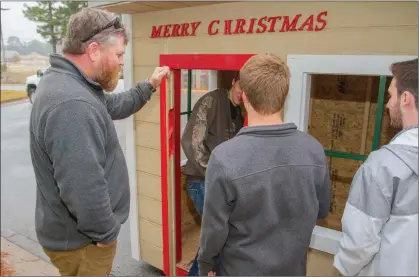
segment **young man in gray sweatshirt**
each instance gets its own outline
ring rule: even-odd
[[[308,250],[312,232],[317,220],[327,216],[330,204],[330,181],[326,157],[322,145],[311,136],[298,130],[294,123],[283,123],[281,115],[288,92],[290,75],[286,64],[279,58],[270,54],[262,54],[251,57],[240,71],[241,86],[243,91],[243,101],[248,114],[248,127],[244,127],[235,138],[221,144],[212,152],[206,172],[204,208],[200,241],[199,262],[200,275],[214,274],[217,255],[222,256],[221,275],[231,275],[236,276],[305,275]]]
[[[53,54],[50,58],[51,67],[44,74],[37,89],[37,97],[32,108],[30,123],[30,148],[37,185],[37,196],[35,216],[37,237],[45,252],[62,275],[97,276],[109,275],[116,250],[116,242],[121,226],[128,218],[130,203],[129,181],[126,163],[118,139],[113,120],[126,118],[141,109],[148,101],[164,76],[168,75],[168,68],[157,68],[150,79],[136,85],[126,92],[111,95],[104,92],[114,90],[118,82],[127,40],[126,30],[117,16],[105,11],[87,8],[71,17],[63,47],[63,56]]]

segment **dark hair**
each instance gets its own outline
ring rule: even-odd
[[[408,61],[398,62],[391,65],[391,71],[396,81],[396,86],[399,96],[406,91],[410,92],[414,96],[416,107],[418,109],[418,58]]]
[[[234,75],[233,80],[235,81],[239,81],[240,79],[240,71],[237,71]]]

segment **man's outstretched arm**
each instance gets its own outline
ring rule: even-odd
[[[232,210],[233,194],[231,186],[228,185],[228,181],[225,173],[225,169],[221,162],[217,157],[216,153],[213,153],[210,157],[206,174],[205,189],[204,211],[202,221],[201,228],[200,247],[198,256],[199,272],[201,276],[207,276],[210,271],[215,271],[216,262],[217,256],[221,253],[223,246],[226,242],[229,231],[229,227],[228,223]]]
[[[106,93],[105,95],[107,110],[113,120],[117,120],[126,118],[139,111],[150,99],[152,95],[152,90],[157,88],[160,84],[163,78],[169,75],[169,67],[157,67],[148,82],[142,82],[138,83],[132,88],[124,92],[113,94]]]

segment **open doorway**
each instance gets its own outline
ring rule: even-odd
[[[232,81],[236,74],[237,70],[201,70],[181,70],[181,121],[180,136],[182,136],[187,123],[194,107],[198,100],[206,94],[216,89],[222,88],[227,90],[231,89]],[[188,272],[194,260],[199,243],[200,231],[200,217],[196,211],[193,203],[187,192],[186,185],[186,177],[183,173],[183,169],[186,162],[186,157],[181,147],[181,231],[182,243],[181,258],[177,265],[178,268]],[[244,106],[241,110],[244,111]]]
[[[217,55],[205,54],[197,55],[160,55],[160,66],[169,66],[172,72],[172,78],[160,87],[161,144],[162,196],[163,242],[163,258],[164,270],[167,275],[171,271],[175,271],[176,276],[187,275],[197,251],[199,245],[200,225],[200,219],[186,190],[185,177],[182,173],[182,165],[186,162],[180,144],[180,137],[195,103],[201,97],[213,89],[220,88],[229,89],[235,72],[239,70],[252,55],[242,54],[223,54]]]

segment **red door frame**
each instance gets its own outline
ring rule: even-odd
[[[175,164],[175,207],[177,211],[181,211],[181,179],[180,156],[180,109],[181,69],[222,70],[239,70],[253,54],[165,54],[160,56],[160,66],[168,66],[173,71],[174,99],[174,108],[170,110],[167,118],[165,113],[167,106],[166,100],[167,96],[166,89],[166,80],[163,80],[160,89],[160,113],[161,165],[162,216],[163,254],[163,270],[166,275],[170,275],[169,236],[169,216],[168,193],[168,178],[167,173],[169,156],[166,154],[168,150],[170,156],[174,155],[176,163]],[[181,218],[181,213],[177,212],[175,217],[176,233],[176,241],[181,242],[176,245],[176,263],[180,261],[182,253]],[[176,276],[186,276],[188,272],[176,267]],[[165,130],[168,123],[169,131]],[[169,143],[166,142],[169,135]]]

